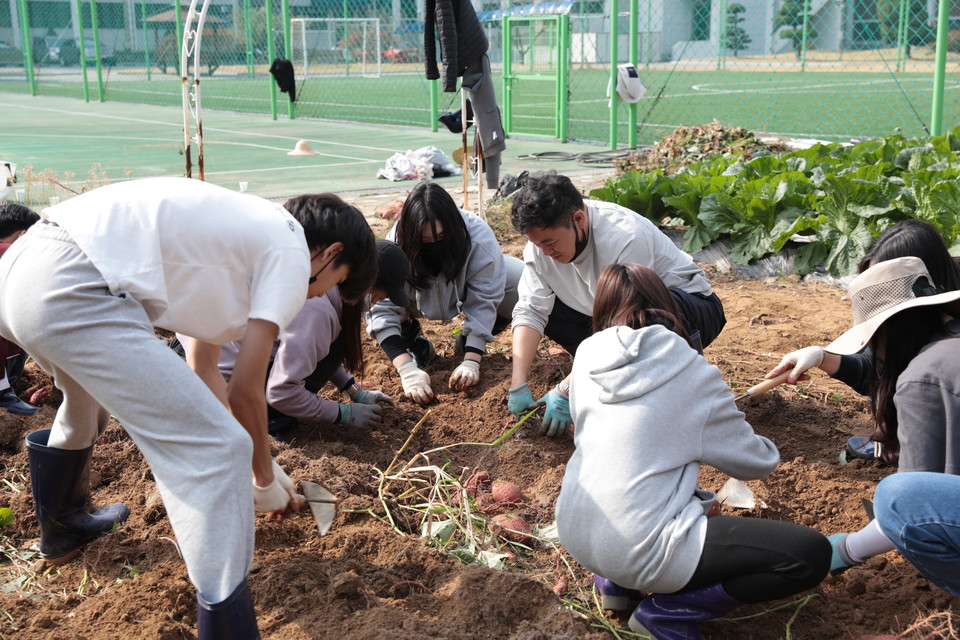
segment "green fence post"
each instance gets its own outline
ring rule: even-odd
[[[350,69],[350,58],[349,35],[349,23],[345,22],[343,42],[343,46],[345,65],[345,75],[349,77]],[[345,21],[347,20],[349,16],[347,0],[343,0],[342,11],[342,16]]]
[[[271,0],[265,0],[264,6],[265,12],[265,22],[267,37],[267,50],[268,60],[272,62],[275,56],[274,47],[274,41],[272,21],[272,9]],[[275,83],[268,73],[267,77],[270,89],[270,93],[271,115],[273,120],[277,120],[278,116],[277,95]]]
[[[649,68],[651,61],[651,55],[652,51],[651,47],[652,21],[652,10],[651,8],[652,0],[647,0],[647,18],[645,35],[646,47],[646,67]]]
[[[810,0],[804,0],[803,7],[802,37],[801,42],[801,72],[805,71],[805,60],[807,45],[809,22],[809,4]]]
[[[21,33],[22,47],[24,58],[26,79],[30,86],[31,95],[36,96],[37,94],[35,77],[32,58],[32,38],[30,32],[30,23],[27,5],[27,0],[19,0],[18,5],[18,11],[19,25]]]
[[[81,0],[76,0],[77,19],[79,23],[78,27],[80,56],[80,61],[84,99],[88,103],[90,99],[89,90],[86,68],[85,41],[84,26],[82,16],[82,7]]]
[[[895,68],[897,72],[903,71],[904,65],[904,60],[905,26],[906,0],[900,0],[899,4],[898,17],[896,40],[896,64]]]
[[[438,82],[437,78],[432,80],[428,81],[430,104],[430,125],[433,132],[438,132],[439,101],[439,95]]]
[[[949,33],[950,0],[939,0],[934,77],[931,117],[930,136],[940,136],[942,128],[944,95],[945,67]]]
[[[726,32],[725,15],[726,0],[720,0],[718,4],[718,22],[717,44],[718,48],[717,53],[717,70],[721,70],[723,67],[725,47],[725,36]]]
[[[289,0],[282,0],[282,16],[284,31],[284,55],[287,60],[292,60],[291,28],[290,21]],[[292,100],[288,100],[288,116],[291,120],[295,118],[295,104]]]
[[[559,25],[559,54],[558,85],[559,90],[558,113],[558,137],[562,143],[567,141],[568,102],[569,70],[568,66],[569,54],[570,27],[569,16],[561,13]]]
[[[610,27],[611,31],[610,42],[610,85],[611,93],[610,97],[609,130],[609,142],[611,149],[617,149],[617,135],[618,121],[617,114],[618,98],[615,90],[617,73],[619,17],[619,4],[618,0],[610,0],[611,14],[611,18]]]
[[[244,30],[246,63],[248,76],[252,78],[255,74],[254,64],[255,60],[253,38],[252,15],[252,8],[250,0],[243,0],[243,18]]]
[[[635,68],[638,63],[638,44],[639,30],[638,28],[639,0],[630,0],[629,35],[629,61]],[[628,106],[628,145],[631,149],[637,146],[637,103],[630,103]]]
[[[145,0],[141,0],[142,25],[144,36],[144,44],[145,64],[147,81],[151,81],[151,65],[149,39],[149,26],[146,20],[147,16],[147,13]]]
[[[506,136],[512,131],[512,46],[512,36],[510,18],[506,16],[502,18],[503,50],[503,68],[502,79],[503,89],[502,93],[504,102],[503,116]]]
[[[175,54],[178,64],[181,59],[181,55],[183,43],[183,20],[180,0],[173,0],[175,7],[175,19],[176,41]],[[180,69],[180,73],[181,77],[185,77],[188,73],[188,69]]]
[[[91,16],[91,26],[93,34],[94,44],[95,66],[97,76],[98,92],[98,98],[100,102],[104,102],[105,98],[104,87],[102,75],[102,68],[101,53],[98,29],[98,14],[96,4],[96,0],[89,0]],[[81,45],[81,59],[86,58],[85,48]]]

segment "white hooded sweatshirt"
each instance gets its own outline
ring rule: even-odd
[[[607,328],[584,341],[575,358],[572,374],[570,407],[575,428],[576,450],[568,462],[555,511],[561,544],[586,568],[624,587],[658,593],[672,593],[687,585],[700,560],[706,529],[706,515],[716,494],[698,489],[697,482],[701,461],[741,480],[763,478],[776,468],[780,455],[771,440],[755,434],[716,367],[709,364],[676,333],[658,324],[637,330],[622,326]]]

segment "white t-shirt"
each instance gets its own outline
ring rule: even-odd
[[[112,294],[125,292],[143,305],[153,325],[219,345],[243,337],[249,318],[265,319],[284,329],[305,303],[310,271],[310,258],[302,226],[281,206],[250,194],[242,194],[198,180],[182,178],[149,178],[104,186],[44,210],[41,215],[66,230],[103,276]]]

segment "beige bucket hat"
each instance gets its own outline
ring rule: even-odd
[[[938,292],[922,260],[912,256],[893,259],[875,264],[859,275],[849,284],[848,291],[853,313],[854,326],[826,347],[825,351],[840,355],[849,355],[862,351],[879,327],[892,316],[907,309],[948,303],[960,299],[960,291]],[[926,282],[917,282],[924,277]]]
[[[300,139],[296,144],[294,150],[290,151],[287,155],[314,155],[318,153],[312,149],[309,142],[304,139]]]

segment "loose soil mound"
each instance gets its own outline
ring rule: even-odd
[[[386,521],[377,471],[387,469],[425,410],[404,398],[397,375],[378,347],[366,341],[367,384],[400,399],[381,429],[368,431],[323,424],[301,424],[273,452],[294,480],[321,482],[341,499],[341,510],[329,534],[321,538],[307,511],[280,523],[257,517],[255,562],[250,581],[264,639],[510,639],[613,638],[601,624],[623,627],[626,621],[596,611],[591,576],[555,545],[540,543],[530,550],[511,545],[504,570],[464,565],[452,555],[420,538],[412,520],[396,518],[403,536]],[[78,559],[58,569],[45,567],[30,548],[38,539],[22,437],[53,422],[57,393],[37,415],[21,419],[0,411],[0,449],[4,456],[0,505],[12,508],[17,520],[2,531],[7,562],[0,566],[0,634],[23,639],[195,638],[195,593],[189,582],[149,469],[121,426],[113,424],[95,450],[93,499],[97,505],[123,500],[132,510],[127,524],[88,547]],[[812,381],[740,402],[751,424],[780,447],[783,463],[767,480],[749,483],[761,505],[748,511],[724,507],[724,513],[801,522],[827,534],[857,529],[867,523],[859,499],[870,498],[877,481],[894,470],[867,463],[838,464],[838,455],[847,437],[871,430],[865,401],[841,384],[817,375]],[[706,639],[850,638],[902,632],[931,613],[951,616],[960,602],[932,586],[898,555],[890,552],[838,577],[828,577],[819,588],[792,601],[740,607],[732,618],[701,626]],[[754,281],[715,276],[728,318],[727,328],[705,354],[738,393],[757,383],[785,352],[810,344],[825,344],[850,324],[849,306],[838,288],[789,280]],[[483,362],[481,385],[462,393],[449,389],[446,382],[458,362],[452,355],[456,324],[424,323],[440,357],[427,368],[439,398],[400,458],[401,464],[417,453],[456,443],[492,443],[515,424],[505,406],[510,373],[510,334],[500,336]],[[570,435],[554,440],[543,438],[532,419],[495,447],[468,444],[449,448],[433,459],[462,482],[479,470],[472,484],[480,494],[495,480],[512,482],[523,492],[523,503],[508,506],[538,530],[551,524],[565,464],[574,447]],[[543,394],[569,371],[571,360],[545,342],[530,378],[534,394]],[[701,478],[702,486],[718,491],[727,478],[707,468]],[[908,637],[945,637],[948,632],[929,633],[936,619]],[[26,384],[43,383],[43,373],[31,368]]]

